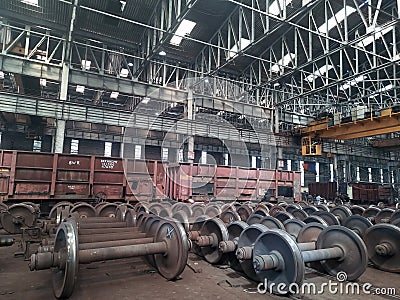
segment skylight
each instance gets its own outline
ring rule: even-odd
[[[338,24],[339,24],[344,21],[345,17],[350,15],[356,11],[356,9],[350,6],[346,6],[346,7],[340,10],[325,23],[318,28],[319,32],[326,34]]]
[[[344,84],[340,87],[340,90],[344,90],[343,91],[348,89],[352,86],[354,86],[366,79],[366,77],[365,75],[361,75],[348,82]]]
[[[291,4],[294,1],[292,0],[275,0],[274,2],[270,1],[271,5],[270,4],[268,12],[273,15],[279,16],[285,5],[287,6]],[[302,6],[305,6],[313,0],[303,0],[302,2]]]
[[[281,11],[284,7],[285,3],[287,7],[293,0],[275,0],[269,7],[269,13],[275,15],[280,15]]]
[[[380,93],[388,91],[393,89],[394,87],[393,83],[388,85],[383,87],[378,90],[370,95],[369,98],[373,98],[379,94]]]
[[[284,66],[288,66],[292,61],[294,59],[295,55],[294,53],[290,53],[286,55],[275,64],[271,67],[271,71],[277,73],[278,73],[284,69]]]
[[[379,92],[383,92],[388,91],[394,88],[393,84],[390,84],[380,89]]]
[[[229,52],[229,58],[233,58],[234,57],[238,54],[238,46],[239,42],[233,46]],[[247,39],[245,38],[241,38],[240,42],[241,44],[241,50],[243,50],[249,46],[251,42]]]
[[[36,6],[38,7],[39,5],[39,0],[21,0],[21,2],[29,5]]]
[[[181,44],[183,37],[190,34],[196,25],[196,23],[192,21],[185,19],[184,19],[178,27],[176,31],[174,36],[171,39],[170,43],[174,45],[178,46]]]
[[[311,82],[315,79],[326,74],[329,70],[333,69],[333,66],[331,65],[324,65],[312,74],[311,74],[304,79],[310,82]]]
[[[358,41],[357,46],[362,47],[364,46],[365,47],[372,43],[374,43],[372,42],[381,38],[386,34],[393,30],[394,26],[395,25],[393,25],[383,29],[379,26],[377,27],[371,26],[367,28],[367,34],[372,33],[371,35],[363,39],[359,42]]]
[[[126,1],[121,1],[123,0],[120,1],[121,7],[121,12],[123,12],[126,6]]]

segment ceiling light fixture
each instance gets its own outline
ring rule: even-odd
[[[91,61],[87,60],[82,60],[81,63],[82,68],[85,70],[90,70],[91,65]]]
[[[129,74],[129,70],[124,68],[122,68],[120,73],[120,77],[125,78],[127,78]]]
[[[160,51],[159,54],[161,56],[165,56],[168,54],[164,51]]]
[[[119,92],[115,92],[115,91],[111,93],[110,98],[113,99],[117,99],[119,95]]]
[[[77,85],[76,88],[76,92],[83,94],[85,90],[85,86],[79,85]]]

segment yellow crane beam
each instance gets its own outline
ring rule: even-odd
[[[332,126],[328,126],[328,121],[306,127],[300,129],[303,136],[315,136],[320,138],[344,140],[380,135],[400,131],[400,112],[398,113],[391,113],[387,115],[372,117],[351,122]]]

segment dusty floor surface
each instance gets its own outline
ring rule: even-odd
[[[365,293],[345,295],[345,288],[343,293],[331,293],[327,288],[322,295],[310,295],[310,293],[290,296],[277,296],[269,294],[257,294],[257,285],[231,269],[223,266],[217,267],[210,265],[195,255],[190,253],[189,265],[182,274],[182,278],[173,282],[168,282],[143,262],[140,258],[96,263],[80,266],[78,281],[71,299],[99,300],[106,299],[196,299],[297,299],[378,299],[400,299],[400,274],[383,272],[370,267],[359,280],[360,285],[370,282],[373,286],[369,295]],[[17,244],[11,247],[0,248],[0,300],[41,300],[54,299],[52,289],[51,274],[49,270],[30,272],[28,266],[28,262],[21,257],[14,257],[14,252],[18,250]],[[339,283],[334,278],[320,275],[307,268],[305,283],[314,283],[319,287],[330,280]],[[396,295],[390,296],[380,296],[372,294],[379,292],[376,287],[396,288]]]

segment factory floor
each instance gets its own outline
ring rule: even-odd
[[[305,283],[314,283],[318,287],[331,281],[338,284],[338,291],[326,289],[323,294],[313,295],[309,293],[286,296],[279,296],[268,294],[261,294],[257,292],[257,284],[248,280],[240,274],[224,266],[212,266],[194,254],[190,254],[188,264],[180,279],[169,283],[139,258],[105,262],[81,265],[76,286],[71,299],[99,300],[104,299],[188,299],[291,299],[361,299],[365,300],[374,299],[400,299],[400,274],[386,273],[370,267],[358,281],[360,286],[369,282],[373,287],[367,290],[372,294],[361,293],[347,293],[345,288],[341,294],[339,282],[335,278],[318,274],[310,269],[306,270]],[[14,253],[18,250],[18,244],[12,246],[0,248],[0,300],[41,300],[54,299],[52,289],[51,270],[29,272],[28,263],[23,257],[14,257]],[[393,291],[375,289],[383,287],[396,289],[396,295],[386,295],[382,296],[374,295],[379,292],[392,293]]]

